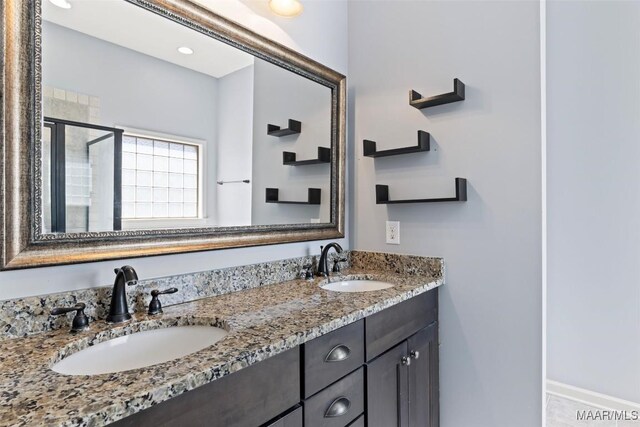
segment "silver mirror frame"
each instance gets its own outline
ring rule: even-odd
[[[327,239],[344,237],[345,217],[345,165],[346,77],[307,57],[241,26],[187,0],[125,0],[153,12],[329,87],[332,94],[332,132],[331,195],[330,200],[331,222],[323,224],[303,224],[157,230],[135,230],[57,234],[43,234],[40,220],[42,211],[41,188],[37,181],[41,174],[39,162],[41,146],[41,0],[10,0],[0,2],[2,25],[0,31],[0,74],[2,78],[0,85],[0,244],[0,269],[4,270],[125,258]]]

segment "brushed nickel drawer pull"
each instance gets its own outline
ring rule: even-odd
[[[338,362],[343,361],[349,358],[351,354],[350,348],[343,344],[339,344],[334,347],[330,350],[325,358],[325,362]]]
[[[329,406],[324,415],[325,418],[329,418],[338,417],[345,415],[349,410],[351,403],[346,397],[342,396],[334,400]]]

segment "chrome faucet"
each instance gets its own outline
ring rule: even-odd
[[[106,321],[110,323],[120,323],[132,319],[128,309],[128,305],[126,295],[126,285],[135,285],[138,280],[137,272],[130,266],[126,265],[120,268],[114,269],[116,276],[112,292],[112,297],[108,314]]]
[[[321,248],[321,253],[318,265],[317,272],[317,276],[329,276],[328,259],[328,253],[331,248],[335,249],[337,253],[341,253],[344,249],[336,242],[332,242]]]

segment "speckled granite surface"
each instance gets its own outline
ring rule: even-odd
[[[291,280],[166,307],[163,316],[151,318],[137,314],[134,320],[124,325],[114,326],[95,321],[88,331],[76,335],[60,330],[0,342],[0,425],[23,426],[45,425],[50,426],[101,426],[117,420],[284,351],[438,286],[443,282],[443,260],[438,258],[407,257],[360,252],[352,252],[352,261],[356,267],[345,270],[342,276],[328,279],[368,278],[395,283],[393,288],[373,292],[353,293],[340,293],[323,290],[319,286],[327,279]],[[50,371],[50,366],[65,355],[102,341],[141,330],[186,324],[206,324],[219,326],[228,330],[229,334],[215,345],[180,359],[151,367],[113,374],[90,376],[66,376]]]
[[[199,299],[281,282],[298,278],[305,265],[313,264],[318,256],[302,257],[221,269],[145,280],[143,271],[138,271],[140,280],[136,286],[128,287],[127,294],[130,311],[144,312],[150,300],[150,290],[155,289],[165,289],[173,287],[178,289],[178,293],[161,296],[163,307]],[[86,306],[85,312],[92,322],[106,318],[111,298],[112,285],[101,287],[10,300],[0,301],[0,340],[26,336],[54,330],[67,328],[73,315],[53,317],[49,314],[52,308],[73,306],[77,302],[84,302]],[[345,267],[349,266],[350,252],[346,251],[340,257],[347,257],[347,262],[341,264]],[[332,252],[330,258],[337,256]]]

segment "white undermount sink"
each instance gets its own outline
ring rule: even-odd
[[[53,365],[52,369],[56,372],[67,375],[94,375],[119,372],[146,367],[180,358],[199,351],[216,343],[228,334],[226,330],[211,326],[177,326],[139,332],[105,341],[84,349],[65,358]]]
[[[373,280],[346,280],[344,281],[338,281],[324,284],[320,287],[326,290],[340,292],[363,292],[380,290],[390,288],[394,286],[393,284],[385,282]]]

